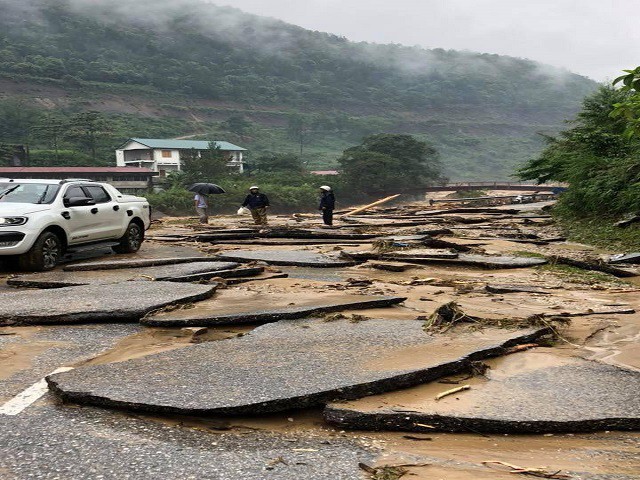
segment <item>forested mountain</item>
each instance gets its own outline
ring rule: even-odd
[[[114,116],[103,154],[125,136],[221,135],[245,144],[257,155],[270,151],[301,150],[306,162],[315,167],[331,165],[342,149],[369,133],[392,132],[410,133],[436,143],[448,173],[452,178],[503,178],[542,147],[535,132],[552,133],[561,128],[563,120],[575,114],[583,97],[595,89],[595,83],[580,76],[525,60],[495,55],[351,42],[342,37],[306,30],[283,22],[193,0],[98,1],[66,0],[0,0],[0,76],[3,98],[20,99],[33,107],[68,115],[94,109]],[[29,142],[44,149],[46,141],[33,133],[39,129],[28,128],[28,138],[16,138],[16,132],[0,130],[0,142]]]

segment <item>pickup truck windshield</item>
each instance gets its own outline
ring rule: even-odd
[[[59,185],[50,184],[26,183],[22,184],[1,182],[0,185],[0,202],[13,203],[48,204],[54,200],[59,190]]]

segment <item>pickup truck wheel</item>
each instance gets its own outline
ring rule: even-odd
[[[62,244],[58,236],[52,232],[44,232],[39,236],[30,250],[26,253],[18,257],[18,265],[21,270],[34,271],[40,271],[51,270],[56,266],[62,255]]]
[[[111,248],[117,253],[133,253],[138,251],[144,239],[144,233],[142,228],[136,222],[131,222],[127,228],[126,232],[119,240],[120,244]]]

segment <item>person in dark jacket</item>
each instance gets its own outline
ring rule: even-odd
[[[258,186],[252,186],[249,190],[250,193],[247,195],[242,205],[243,207],[247,207],[251,212],[253,218],[256,225],[267,226],[267,209],[270,205],[269,201],[266,195],[260,192]]]
[[[324,224],[329,226],[333,225],[333,212],[335,208],[335,197],[332,191],[331,187],[325,185],[320,187],[321,195],[320,201],[319,208],[322,212]]]

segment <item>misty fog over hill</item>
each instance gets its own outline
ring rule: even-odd
[[[441,153],[448,175],[455,179],[485,178],[506,179],[514,167],[537,153],[544,144],[537,132],[554,133],[579,109],[582,98],[596,88],[595,82],[563,70],[512,57],[437,49],[351,42],[335,35],[307,30],[283,22],[193,0],[162,1],[0,0],[0,100],[19,99],[39,108],[64,113],[95,109],[117,117],[117,127],[111,134],[115,143],[129,136],[220,135],[249,148],[255,156],[268,151],[299,151],[300,138],[290,133],[293,116],[306,125],[302,156],[311,167],[331,166],[339,152],[368,133],[403,132],[434,143]],[[248,123],[241,133],[228,126],[228,118],[240,116]],[[17,138],[5,133],[0,142],[34,142],[33,138]]]

